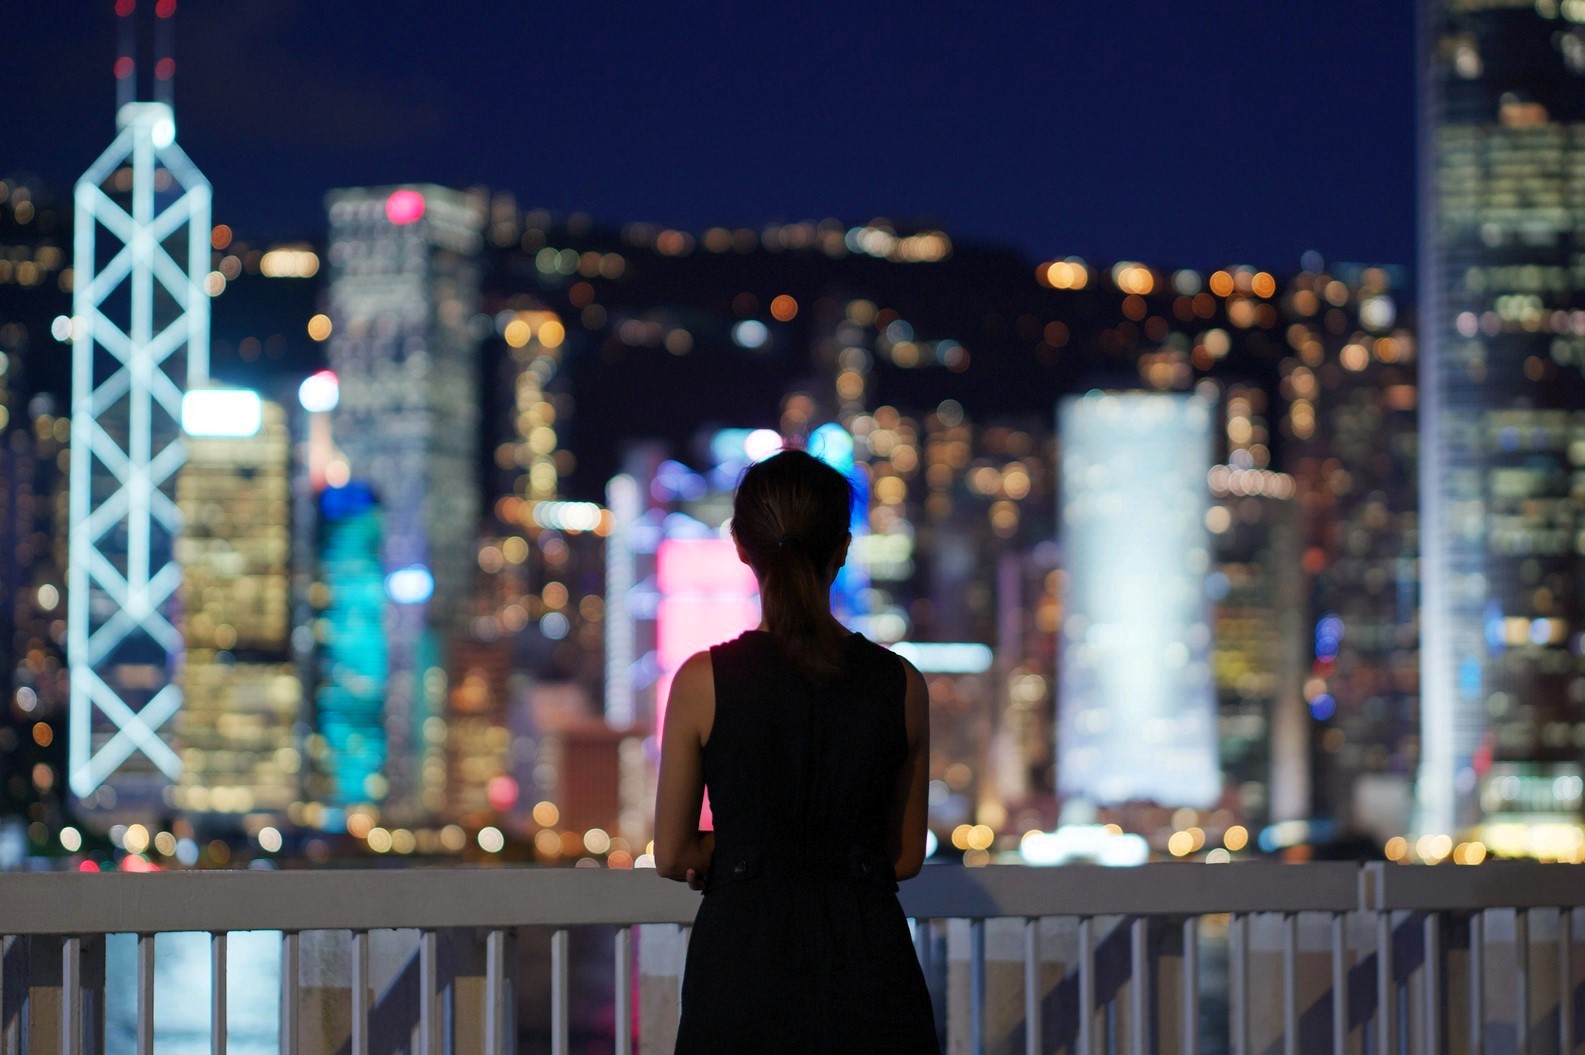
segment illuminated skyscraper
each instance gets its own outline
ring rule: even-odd
[[[290,443],[284,408],[247,391],[212,389],[189,392],[183,404],[188,461],[178,476],[176,500],[185,524],[175,550],[183,569],[183,636],[186,647],[181,679],[186,704],[175,720],[175,733],[184,767],[175,792],[175,806],[196,813],[238,814],[265,811],[283,812],[298,798],[300,763],[295,730],[302,708],[301,682],[291,660],[288,580]]]
[[[126,101],[118,112],[119,135],[77,183],[72,324],[74,374],[71,421],[71,498],[67,644],[70,678],[69,784],[83,805],[142,810],[161,808],[163,791],[180,772],[180,760],[165,738],[182,698],[172,674],[183,647],[173,602],[182,578],[171,549],[181,521],[171,494],[184,453],[179,434],[181,391],[205,382],[208,372],[209,298],[202,283],[209,270],[210,187],[175,143],[175,120],[167,103]],[[98,792],[114,776],[110,794]]]
[[[329,360],[341,383],[333,430],[353,480],[368,484],[379,505],[383,526],[381,558],[388,598],[383,620],[389,667],[384,695],[384,722],[388,753],[384,775],[389,806],[398,813],[431,813],[442,808],[444,792],[443,736],[438,735],[446,698],[446,677],[440,661],[464,617],[479,521],[477,339],[469,326],[479,307],[477,256],[484,219],[482,205],[469,196],[436,186],[336,191],[327,198],[330,222]]]
[[[1421,224],[1422,693],[1422,753],[1417,792],[1419,831],[1448,834],[1498,813],[1578,814],[1581,752],[1585,744],[1585,672],[1578,657],[1585,611],[1585,494],[1579,485],[1585,458],[1585,264],[1585,12],[1575,0],[1426,0],[1422,3]]]
[[[1067,584],[1061,641],[1057,774],[1061,794],[1102,805],[1149,801],[1165,806],[1211,807],[1221,795],[1214,686],[1208,656],[1211,638],[1204,580],[1212,558],[1206,520],[1211,449],[1211,408],[1198,396],[1154,393],[1092,394],[1063,401],[1059,414],[1062,443],[1062,537]]]

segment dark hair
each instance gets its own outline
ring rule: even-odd
[[[851,485],[841,473],[803,451],[788,449],[749,467],[741,478],[734,501],[732,531],[760,581],[762,608],[770,633],[787,659],[809,679],[820,684],[834,679],[846,670],[843,656],[846,634],[830,614],[828,572],[848,533],[853,497]]]

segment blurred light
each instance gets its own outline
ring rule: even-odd
[[[1249,836],[1246,828],[1241,825],[1233,825],[1226,830],[1223,835],[1223,845],[1230,851],[1236,852],[1244,849],[1247,845]]]
[[[262,401],[256,392],[238,389],[199,389],[185,393],[182,398],[182,430],[191,436],[240,438],[256,435],[262,426]]]
[[[70,853],[76,853],[82,846],[82,838],[80,832],[74,827],[68,826],[61,829],[58,837],[63,848]]]
[[[58,315],[51,321],[51,335],[56,341],[64,343],[70,340],[73,335],[73,326],[71,317],[64,315]]]
[[[307,332],[311,339],[317,342],[323,342],[331,335],[333,328],[332,321],[328,315],[322,313],[312,316],[307,325]]]
[[[770,304],[770,313],[777,320],[783,322],[791,321],[797,315],[799,308],[797,301],[791,296],[786,294],[782,294],[773,298]]]
[[[311,413],[323,413],[334,409],[339,401],[339,381],[336,374],[329,370],[321,370],[311,375],[300,384],[298,392],[299,401],[303,409]]]
[[[279,278],[310,278],[318,273],[320,265],[319,257],[309,248],[284,247],[266,252],[259,261],[259,271],[264,277]]]
[[[1384,854],[1390,861],[1402,861],[1408,854],[1408,841],[1402,836],[1393,836],[1387,840],[1384,846]]]
[[[583,835],[583,845],[587,851],[594,854],[604,854],[609,851],[612,841],[608,833],[599,828],[592,828]]]
[[[490,779],[486,786],[486,798],[492,808],[498,812],[506,812],[516,803],[519,792],[518,782],[510,776],[502,774]]]
[[[1205,863],[1210,864],[1225,864],[1231,862],[1231,856],[1228,850],[1224,848],[1216,848],[1208,852],[1205,859]]]
[[[425,212],[426,203],[422,194],[412,189],[399,189],[389,195],[385,203],[385,213],[388,220],[394,225],[405,225],[413,223],[422,218]]]
[[[549,349],[557,348],[563,343],[565,336],[565,328],[559,320],[552,318],[541,323],[538,333],[539,344],[543,347]]]
[[[276,853],[282,848],[283,840],[280,832],[274,827],[266,826],[257,833],[257,840],[261,848],[268,853]]]
[[[547,801],[539,801],[533,808],[531,814],[535,823],[546,828],[552,828],[558,823],[560,816],[558,807],[554,803]]]
[[[815,429],[810,435],[808,443],[808,453],[845,475],[849,474],[854,466],[854,445],[852,437],[841,425],[829,421]]]
[[[732,330],[732,339],[740,346],[747,349],[757,349],[764,346],[770,333],[764,323],[754,319],[746,319],[736,324]]]
[[[433,595],[434,583],[432,574],[428,568],[420,564],[415,564],[390,573],[386,579],[386,592],[392,601],[399,604],[415,604],[425,602]]]
[[[121,842],[124,850],[130,854],[138,854],[143,852],[148,848],[150,841],[150,834],[145,826],[141,824],[135,823],[128,826],[122,836]]]
[[[743,440],[744,453],[751,461],[758,462],[778,453],[783,447],[782,437],[777,431],[768,429],[757,429],[750,432]]]
[[[893,651],[911,663],[923,673],[950,673],[959,674],[982,673],[990,669],[994,660],[992,649],[987,645],[976,643],[921,643],[900,641],[890,646]]]
[[[526,346],[532,338],[533,333],[531,325],[523,319],[513,319],[507,323],[502,332],[503,338],[510,348],[521,348]]]
[[[477,836],[478,846],[487,853],[498,853],[504,848],[505,840],[501,831],[493,826],[486,826],[480,830]]]
[[[1325,721],[1333,717],[1336,711],[1336,702],[1334,697],[1329,694],[1323,693],[1316,696],[1309,701],[1309,706],[1312,716],[1319,721]]]
[[[601,523],[604,511],[598,504],[590,502],[558,501],[542,501],[534,504],[531,515],[534,523],[541,527],[575,532],[595,530]]]
[[[224,224],[218,224],[213,227],[211,233],[211,242],[212,248],[218,251],[223,251],[229,247],[233,238],[233,232],[231,226]]]
[[[564,639],[570,631],[570,623],[566,615],[553,611],[543,615],[539,621],[539,628],[541,633],[546,639],[556,641]]]

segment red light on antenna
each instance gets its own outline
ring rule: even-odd
[[[132,14],[135,9],[136,4],[136,0],[116,0],[115,7],[115,13],[120,17],[126,17]]]
[[[162,19],[171,17],[175,12],[177,4],[175,0],[157,0],[155,11],[157,17]]]
[[[385,212],[389,221],[396,225],[406,225],[417,221],[424,215],[426,204],[423,195],[416,191],[408,189],[402,189],[391,192],[385,204]]]
[[[167,57],[158,61],[155,67],[155,76],[158,80],[165,81],[172,79],[175,71],[175,61],[171,58]]]
[[[114,75],[119,80],[123,80],[132,76],[134,68],[134,63],[131,57],[123,56],[117,59],[114,65]]]

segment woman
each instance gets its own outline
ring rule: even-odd
[[[844,629],[830,613],[829,587],[847,555],[852,492],[844,476],[804,452],[786,450],[747,469],[738,488],[731,522],[738,553],[758,579],[763,615],[759,628],[688,659],[675,676],[666,714],[655,826],[655,859],[660,874],[706,892],[689,943],[677,1053],[938,1053],[929,995],[895,894],[896,881],[918,874],[925,851],[929,697],[922,676],[899,656]],[[698,830],[704,788],[709,788],[715,831]]]

